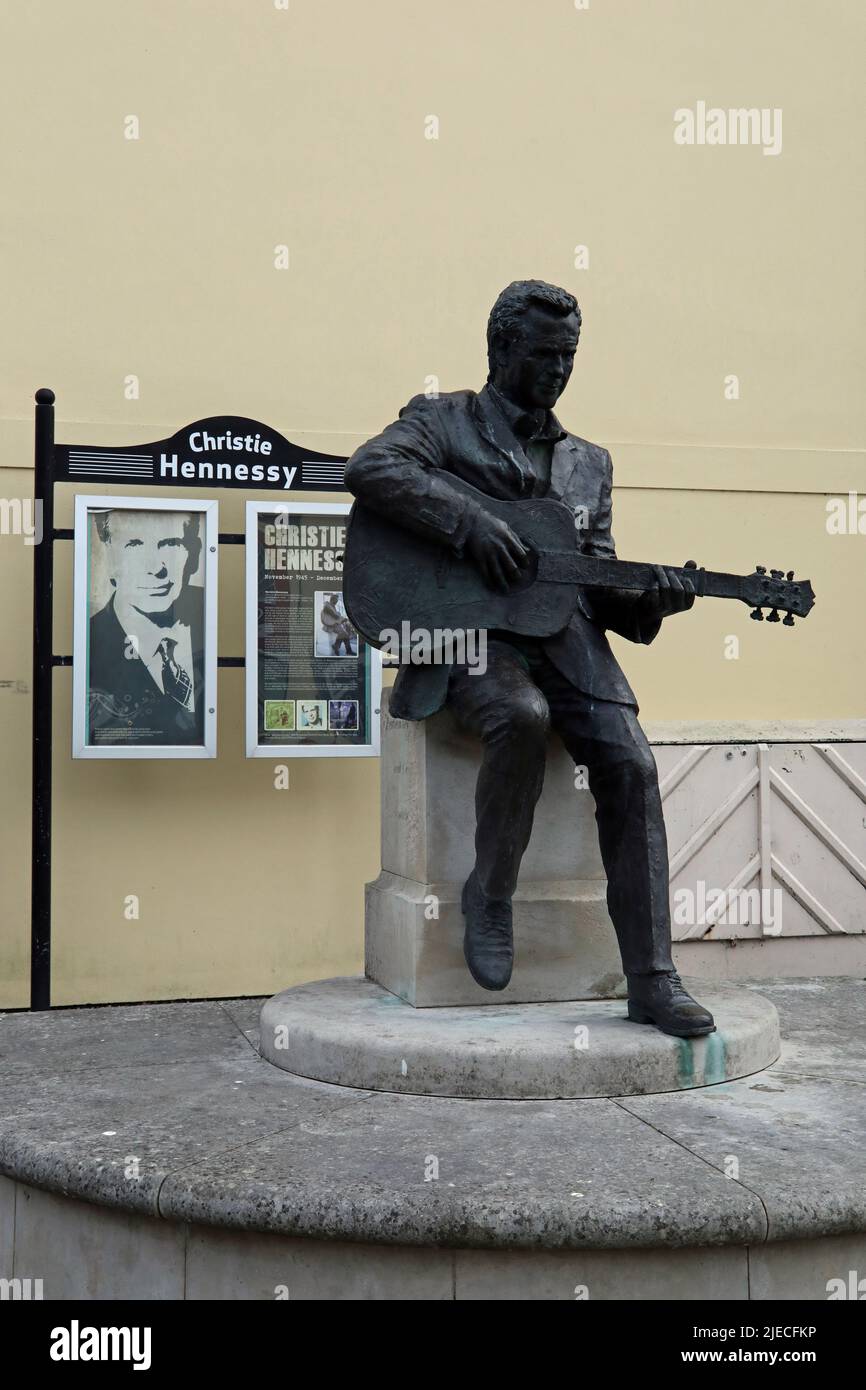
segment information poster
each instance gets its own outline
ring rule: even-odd
[[[349,504],[247,502],[246,539],[247,581],[247,756],[377,756],[379,751],[379,711],[381,687],[381,656],[353,629],[346,614],[342,589],[343,562]]]

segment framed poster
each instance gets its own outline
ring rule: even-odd
[[[81,495],[75,497],[73,708],[73,758],[208,758],[216,756],[217,594],[218,503]]]
[[[379,714],[382,670],[380,653],[359,636],[347,619],[342,592],[342,571],[349,503],[246,502],[246,707],[247,755],[251,757],[298,756],[377,756],[379,752]]]

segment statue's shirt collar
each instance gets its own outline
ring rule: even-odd
[[[504,396],[492,383],[488,382],[485,388],[495,406],[504,417],[508,424],[521,441],[549,441],[554,443],[566,438],[566,434],[552,411],[542,409],[527,411]]]

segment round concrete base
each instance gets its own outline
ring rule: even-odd
[[[688,990],[714,1013],[718,1030],[705,1038],[681,1040],[627,1020],[623,1000],[416,1009],[363,977],[341,977],[292,988],[270,998],[261,1010],[261,1053],[275,1065],[298,1076],[358,1089],[435,1096],[496,1099],[552,1099],[644,1095],[706,1086],[750,1075],[776,1062],[781,1048],[775,1006],[751,990],[687,980]]]

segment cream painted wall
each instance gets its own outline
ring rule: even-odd
[[[444,390],[483,382],[485,318],[498,290],[513,277],[540,276],[574,288],[584,309],[585,333],[561,415],[568,427],[611,448],[616,476],[615,531],[621,555],[745,571],[757,561],[811,576],[819,598],[811,620],[794,631],[749,623],[745,608],[710,603],[669,625],[652,649],[620,649],[648,720],[862,718],[866,537],[826,535],[825,494],[864,492],[864,62],[866,17],[860,0],[729,0],[725,6],[661,0],[491,0],[293,0],[157,0],[122,8],[110,0],[32,0],[2,10],[0,178],[5,203],[3,371],[0,375],[0,491],[9,499],[31,491],[33,389],[56,389],[58,440],[119,445],[162,437],[193,418],[229,411],[262,419],[301,444],[347,454],[435,376]],[[270,764],[242,758],[240,672],[220,673],[220,758],[200,764],[73,763],[69,756],[69,671],[56,673],[55,1001],[62,1002],[256,993],[361,965],[363,882],[378,869],[377,770],[373,761],[296,761],[289,792],[275,792]],[[30,549],[17,537],[0,535],[0,736],[2,747],[0,1006],[26,1004],[29,819]],[[697,104],[782,108],[783,150],[775,158],[754,147],[680,147],[673,142],[674,110]],[[220,652],[242,651],[241,554],[222,552]],[[69,557],[59,562],[56,651],[70,650]],[[241,495],[218,492],[222,529],[240,529]],[[124,921],[125,894],[141,895],[141,921]],[[725,400],[724,377],[739,375],[740,400]],[[740,636],[740,660],[724,659],[726,635]],[[289,245],[290,269],[274,269],[274,247]],[[140,378],[140,399],[124,399],[127,375]],[[575,245],[589,246],[589,268],[574,268]],[[140,139],[124,139],[126,117],[139,117]],[[64,489],[58,525],[71,517],[71,489]],[[429,116],[439,118],[439,139],[424,138]]]

